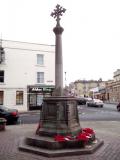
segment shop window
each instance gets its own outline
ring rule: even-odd
[[[43,54],[37,54],[37,64],[42,65],[44,64],[44,58]]]
[[[4,95],[3,97],[4,93],[3,91],[0,91],[0,105],[3,105],[3,99]]]
[[[44,83],[44,72],[37,72],[37,83]]]
[[[29,100],[30,106],[36,106],[36,94],[30,94],[30,98],[29,96],[30,99]]]
[[[23,103],[23,91],[16,91],[16,105],[22,105]]]
[[[0,82],[4,82],[4,71],[1,70],[0,73]]]
[[[41,106],[43,102],[43,95],[39,94],[37,94],[37,106]]]

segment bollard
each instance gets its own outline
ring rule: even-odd
[[[6,127],[6,122],[8,121],[4,118],[0,118],[0,131],[4,131]]]

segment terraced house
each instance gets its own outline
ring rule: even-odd
[[[6,40],[1,40],[0,49],[0,105],[2,105],[6,106],[10,108],[15,108],[22,111],[23,110],[27,110],[36,109],[40,107],[42,100],[43,96],[50,96],[54,88],[55,82],[55,47],[54,45],[50,45],[31,43],[14,41]]]
[[[117,69],[113,74],[113,80],[111,80],[106,83],[106,99],[110,102],[120,102],[120,69]]]
[[[99,87],[104,83],[102,80],[102,79],[97,80],[99,81],[95,80],[78,80],[74,82],[74,85],[75,95],[80,96],[86,96],[90,97],[88,96],[93,97],[93,92],[92,95],[90,90],[94,88]]]

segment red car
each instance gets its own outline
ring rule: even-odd
[[[10,123],[14,124],[12,123],[17,123],[19,116],[18,110],[14,109],[10,109],[4,106],[0,105],[0,118],[5,118],[7,120],[7,124],[12,124]]]

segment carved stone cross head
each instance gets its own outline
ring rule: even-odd
[[[66,9],[62,7],[58,4],[56,5],[56,9],[53,10],[55,11],[51,13],[51,16],[55,18],[57,22],[57,25],[60,25],[60,20],[61,20],[60,16],[64,15],[62,14],[65,13]]]

